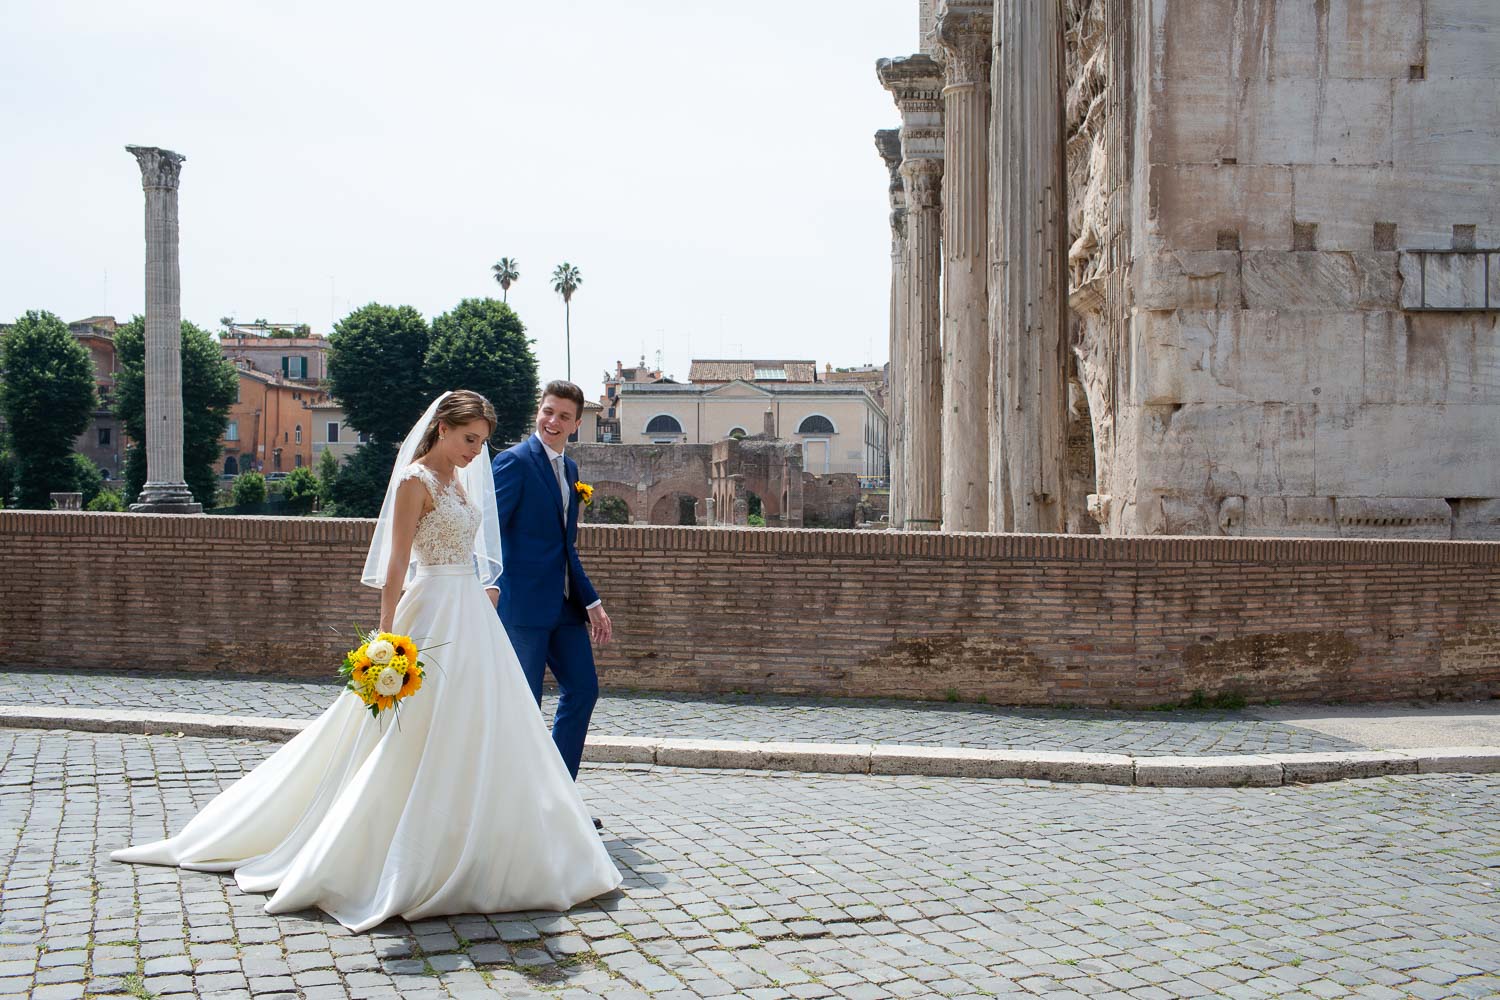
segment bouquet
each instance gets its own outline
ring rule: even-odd
[[[346,680],[346,687],[361,699],[375,718],[386,709],[397,710],[398,703],[420,690],[425,676],[424,664],[419,658],[419,650],[411,637],[382,632],[356,632],[361,642],[358,648],[347,653],[338,671]]]

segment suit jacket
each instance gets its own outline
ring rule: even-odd
[[[577,467],[571,458],[564,457],[569,500],[565,511],[553,469],[539,438],[534,434],[521,443],[497,455],[492,463],[501,540],[503,570],[498,582],[500,593],[497,609],[504,624],[525,627],[550,627],[556,622],[564,588],[565,566],[570,574],[568,602],[586,616],[586,607],[599,599],[584,570],[575,547],[580,505],[577,490],[570,487],[579,480]]]

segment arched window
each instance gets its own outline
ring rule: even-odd
[[[731,429],[728,433],[727,437],[736,440],[740,440],[748,436],[746,430],[742,427],[737,426]]]
[[[804,419],[799,426],[797,433],[802,435],[823,434],[832,434],[836,432],[834,426],[828,418],[820,415],[813,415]]]
[[[648,434],[659,433],[668,433],[677,434],[683,432],[681,424],[674,416],[663,414],[654,417],[649,421],[644,432]]]

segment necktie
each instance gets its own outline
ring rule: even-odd
[[[565,527],[569,500],[567,489],[563,455],[557,455],[552,462],[556,478],[560,489],[564,514],[564,521]],[[565,600],[569,595],[570,587],[570,569],[565,558],[564,591]]]

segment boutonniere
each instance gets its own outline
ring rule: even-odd
[[[587,507],[592,503],[594,489],[591,485],[581,481],[577,481],[574,485],[575,491],[580,498],[582,504]]]

